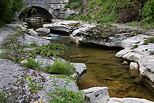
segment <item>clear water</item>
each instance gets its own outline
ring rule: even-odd
[[[134,82],[135,78],[130,77],[129,71],[129,67],[128,65],[124,65],[122,64],[123,60],[119,58],[115,57],[116,52],[120,50],[115,50],[107,48],[95,46],[88,46],[78,45],[72,42],[72,40],[68,37],[57,36],[53,38],[52,39],[52,43],[53,41],[56,42],[63,43],[69,48],[65,53],[63,57],[68,60],[72,62],[76,62],[85,63],[87,67],[87,72],[77,83],[80,89],[86,89],[92,87],[100,86],[109,88],[109,93],[111,97],[131,97],[146,98],[146,99],[154,101],[154,93],[153,93],[147,88],[143,85],[142,84],[138,84]]]

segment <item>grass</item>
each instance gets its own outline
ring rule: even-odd
[[[58,88],[56,92],[51,92],[50,94],[52,97],[49,102],[50,103],[84,103],[84,98],[82,93],[81,92],[77,92],[69,90],[62,88]]]
[[[49,65],[45,67],[45,71],[49,73],[60,74],[70,75],[74,73],[75,69],[75,67],[71,64],[69,62],[57,61],[59,60],[55,61],[53,65]]]
[[[154,23],[140,22],[135,21],[131,22],[125,24],[135,27],[138,27],[144,29],[145,30],[154,29]]]
[[[34,42],[30,44],[29,43],[29,47],[37,47],[38,45],[38,44]]]
[[[1,53],[0,56],[1,59],[10,59],[9,55],[6,53]]]
[[[38,61],[37,63],[34,59],[27,59],[25,63],[23,63],[23,66],[33,69],[41,69],[41,65]]]
[[[132,49],[138,48],[138,45],[133,45]]]
[[[154,43],[154,37],[149,37],[151,38],[146,39],[143,44],[144,45],[148,45],[150,43]]]
[[[0,103],[8,103],[6,96],[6,94],[4,92],[0,91]]]

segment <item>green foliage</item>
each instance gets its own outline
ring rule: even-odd
[[[144,45],[148,45],[150,43],[154,43],[154,38],[152,37],[147,39],[146,39],[143,44]]]
[[[35,61],[34,59],[27,59],[25,63],[23,63],[23,66],[33,69],[40,69],[41,67],[40,63]]]
[[[51,92],[50,94],[52,97],[49,103],[84,103],[84,99],[82,93],[81,92],[77,92],[69,90],[62,88],[57,88],[57,91],[55,92]]]
[[[37,47],[38,45],[38,44],[34,42],[28,45],[30,46],[27,47]]]
[[[6,94],[4,92],[0,91],[0,103],[8,103],[6,96]]]
[[[0,56],[1,59],[10,59],[9,55],[5,53],[1,53]]]
[[[60,61],[56,60],[53,65],[49,65],[45,67],[45,71],[49,73],[62,74],[70,75],[74,73],[75,69],[73,65],[67,62]]]
[[[139,27],[143,29],[148,30],[154,28],[154,23],[141,22],[133,21],[134,22],[125,23],[128,25],[136,27]]]
[[[138,45],[133,45],[132,49],[138,48]]]
[[[76,8],[80,8],[83,1],[84,0],[71,0],[69,4],[65,5],[65,8],[71,8],[75,9]]]
[[[18,29],[17,32],[14,33],[7,36],[4,40],[2,44],[2,48],[6,50],[3,51],[6,51],[2,54],[4,58],[4,54],[5,56],[6,57],[16,62],[18,62],[21,57],[22,57],[23,53],[21,52],[23,49],[20,45],[22,44],[19,42],[17,37],[21,35],[22,35],[22,33],[20,29]]]
[[[57,83],[59,82],[55,79],[56,78],[52,76],[52,81],[53,79],[52,83],[53,81],[53,86],[55,87],[56,91],[52,92],[49,93],[49,96],[51,96],[49,103],[84,103],[84,97],[82,93],[83,92],[77,92],[65,89],[68,87],[69,87],[71,82],[73,82],[73,81],[70,77],[66,77],[64,80],[65,84],[63,88],[62,86]]]
[[[42,56],[55,56],[55,57],[59,56],[63,54],[65,49],[67,49],[67,47],[63,44],[55,43],[51,43],[53,44],[39,46],[35,49],[32,51],[31,52],[32,56],[36,56],[34,55],[38,54]]]
[[[148,0],[146,4],[145,3],[144,7],[142,11],[143,21],[152,22],[154,22],[154,0]]]
[[[1,10],[0,16],[0,20],[3,22],[8,22],[14,19],[15,15],[14,14],[22,8],[24,4],[22,0],[0,0],[0,12]]]
[[[135,20],[140,20],[141,14],[142,5],[144,5],[144,2],[147,2],[142,0],[88,0],[86,4],[85,3],[77,2],[74,0],[67,5],[67,7],[71,8],[75,7],[78,10],[80,10],[80,14],[72,16],[71,16],[65,19],[86,20],[88,20],[96,22],[104,23],[113,22],[129,22]],[[142,16],[143,14],[144,21],[152,21],[153,23],[154,17],[154,0],[148,0],[148,1],[144,7],[142,11]],[[81,6],[78,6],[79,5]]]
[[[33,78],[29,77],[25,78],[29,81],[28,86],[30,87],[30,91],[33,93],[38,93],[38,90],[41,90],[43,87],[43,85],[37,83]]]

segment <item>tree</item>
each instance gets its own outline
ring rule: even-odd
[[[14,19],[15,15],[16,12],[20,10],[23,6],[24,4],[22,0],[0,0],[0,23],[3,22],[9,22]]]

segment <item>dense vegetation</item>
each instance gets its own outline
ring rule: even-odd
[[[24,4],[22,0],[0,0],[0,25],[2,25],[13,20],[15,17],[15,13],[20,10],[23,6]]]
[[[123,23],[133,21],[139,21],[150,22],[154,22],[154,4],[154,0],[71,0],[71,1],[67,6],[66,4],[66,8],[69,7],[78,10],[80,13],[77,15],[71,16],[66,19],[74,19],[87,20],[91,20],[93,21],[106,23],[109,22],[121,22]]]

